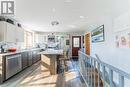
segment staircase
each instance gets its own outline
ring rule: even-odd
[[[99,84],[101,86],[99,87],[103,87],[103,83],[101,77],[100,77],[98,72],[97,69],[93,69],[89,68],[87,73],[88,77],[86,77],[92,80],[91,82],[90,82],[92,86],[93,87],[98,87]]]
[[[107,64],[101,61],[99,58],[96,58],[89,56],[84,53],[85,52],[79,51],[79,71],[81,75],[84,80],[84,81],[86,84],[87,87],[129,87],[129,85],[127,86],[125,82],[126,79],[130,81],[130,74],[127,73],[111,65]],[[116,81],[113,80],[115,77],[117,78]],[[116,76],[115,75],[114,73],[116,73]],[[116,76],[118,76],[118,78]]]

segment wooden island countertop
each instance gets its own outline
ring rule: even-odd
[[[57,73],[57,64],[59,63],[57,63],[59,55],[63,55],[63,49],[57,50],[51,49],[47,49],[47,50],[40,52],[41,56],[41,59],[42,65],[50,70],[50,74],[52,75],[56,75]]]

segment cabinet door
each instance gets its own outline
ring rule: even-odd
[[[6,32],[6,22],[0,21],[0,42],[5,41],[5,40],[6,36],[5,38]]]
[[[28,67],[28,52],[23,52],[22,55],[22,69],[26,69],[24,68]]]
[[[33,63],[33,59],[31,58],[33,58],[32,54],[33,54],[31,50],[28,54],[28,66],[31,66]]]
[[[15,43],[16,41],[16,26],[12,24],[7,23],[6,34],[6,40],[7,42],[11,42]]]
[[[40,61],[41,59],[41,54],[38,53],[42,50],[38,50],[37,53],[37,61]]]
[[[37,52],[35,51],[33,51],[33,64],[36,63],[37,59],[36,61],[37,57]]]
[[[16,34],[17,38],[16,36],[16,42],[24,42],[24,29],[23,29],[19,27],[17,27],[16,30]]]

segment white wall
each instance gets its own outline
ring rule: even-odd
[[[101,25],[104,24],[105,28],[105,42],[93,43],[91,45],[91,55],[94,56],[96,55],[94,54],[98,54],[101,59],[107,63],[108,63],[117,67],[129,73],[130,73],[130,57],[129,59],[130,55],[130,48],[116,48],[115,37],[115,36],[117,33],[121,33],[122,31],[127,30],[129,33],[130,31],[130,12],[128,11],[124,12],[123,12],[118,16],[117,17],[107,16],[105,18],[105,16],[100,19],[94,21],[93,24],[92,24],[88,27],[86,32],[88,32],[92,30]],[[129,7],[130,9],[130,6]]]
[[[102,18],[105,20],[97,20],[96,23],[92,24],[94,25],[89,27],[88,28],[87,32],[90,32],[97,27],[103,24],[104,24],[105,32],[105,42],[93,43],[91,43],[91,56],[94,56],[95,58],[95,54],[99,54],[98,55],[102,61],[103,61],[120,69],[130,74],[130,48],[117,48],[116,46],[115,39],[115,35],[120,34],[124,32],[130,32],[130,13],[128,12],[126,13],[125,13],[119,16],[114,18],[110,17],[106,17]],[[128,83],[127,82],[125,87],[129,87],[130,84]]]

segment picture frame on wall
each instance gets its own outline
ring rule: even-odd
[[[66,45],[70,45],[70,41],[68,40],[66,40]]]
[[[103,42],[105,41],[104,29],[104,25],[102,25],[98,27],[91,32],[91,37],[92,43]]]

